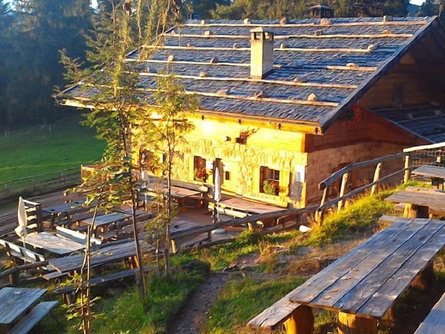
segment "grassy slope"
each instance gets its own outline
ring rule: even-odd
[[[84,127],[79,124],[80,117],[76,116],[59,121],[54,124],[51,132],[46,129],[40,129],[40,127],[29,128],[11,133],[8,137],[0,136],[0,182],[14,179],[26,176],[39,174],[77,166],[99,160],[105,146],[104,143],[96,139],[94,130]]]

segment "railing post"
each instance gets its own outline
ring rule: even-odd
[[[373,183],[378,181],[380,179],[380,175],[382,167],[382,163],[378,163],[375,170],[373,181]],[[374,195],[377,189],[377,184],[374,184],[371,189],[371,195]]]
[[[343,197],[345,193],[347,186],[349,178],[349,173],[345,173],[342,177],[341,185],[339,197]],[[343,207],[344,201],[342,200],[338,202],[338,211],[341,211]]]
[[[329,186],[326,186],[323,191],[323,193],[320,204],[320,207],[322,207],[326,202],[327,197],[329,189]],[[321,223],[323,218],[323,209],[321,210],[316,210],[315,214],[315,218],[316,222]]]
[[[405,162],[404,166],[405,170],[404,177],[404,183],[407,183],[410,179],[411,175],[410,164],[410,156],[408,153],[405,157]]]

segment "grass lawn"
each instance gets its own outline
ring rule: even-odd
[[[79,122],[81,117],[76,115],[59,121],[54,124],[51,132],[46,128],[34,127],[12,132],[6,138],[3,134],[0,138],[0,182],[11,180],[27,176],[36,175],[78,166],[81,164],[90,163],[99,160],[106,144],[96,139],[94,130],[80,125]]]

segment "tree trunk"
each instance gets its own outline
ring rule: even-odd
[[[131,135],[131,129],[129,128],[128,119],[123,115],[121,115],[122,118],[120,122],[121,131],[122,137],[122,141],[124,152],[124,156],[127,161],[128,165],[128,183],[130,190],[131,201],[132,209],[132,222],[136,254],[136,260],[140,279],[135,281],[139,281],[139,289],[142,297],[145,298],[146,296],[146,285],[144,272],[143,268],[142,253],[139,241],[136,218],[136,200],[135,185],[132,174],[133,173],[131,152],[129,152],[129,144],[132,145],[128,141]],[[123,163],[125,164],[125,160]]]

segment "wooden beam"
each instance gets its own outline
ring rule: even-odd
[[[302,34],[280,35],[275,35],[275,40],[302,39],[355,39],[359,38],[370,39],[398,38],[406,39],[413,37],[413,34],[402,34],[384,33],[382,34],[323,34],[319,35],[311,34]],[[205,34],[186,34],[170,33],[168,34],[163,34],[164,37],[188,38],[207,39],[245,39],[249,40],[250,36],[246,35],[212,34],[207,35]]]
[[[318,53],[360,53],[383,52],[395,52],[397,49],[374,49],[370,46],[364,49],[352,48],[288,48],[284,47],[274,48],[274,52],[284,51],[305,53],[303,52]],[[218,52],[225,51],[232,51],[249,52],[251,51],[250,47],[248,48],[234,47],[206,47],[184,46],[155,46],[145,45],[144,48],[155,49],[169,50],[208,51],[214,51]]]
[[[270,102],[269,103],[285,104],[302,105],[310,106],[329,107],[334,107],[339,106],[337,102],[316,101],[304,100],[297,100],[279,99],[266,97],[244,96],[233,95],[227,94],[228,95],[223,95],[216,93],[211,92],[191,91],[185,91],[186,94],[192,95],[196,95],[206,97],[212,97],[224,99],[229,99],[243,101]],[[155,89],[139,88],[136,90],[147,92],[153,92],[158,91]]]
[[[252,65],[249,63],[232,63],[220,62],[212,63],[208,62],[190,61],[181,61],[173,60],[171,61],[167,60],[145,59],[128,59],[128,58],[124,61],[129,62],[155,63],[168,64],[194,65],[220,66],[248,67]],[[317,65],[302,65],[301,68],[306,69],[323,69],[330,70],[359,71],[372,72],[378,69],[378,67],[364,66],[352,66],[344,65],[346,66],[332,65],[321,66]],[[278,64],[274,64],[273,67],[276,69],[283,68],[284,66]]]
[[[412,21],[393,21],[363,22],[337,23],[332,23],[328,25],[325,25],[313,23],[299,23],[291,24],[293,23],[282,24],[278,23],[274,24],[266,24],[244,23],[233,23],[229,24],[225,23],[207,23],[204,19],[204,22],[198,23],[187,23],[181,26],[190,27],[255,27],[284,28],[307,27],[342,27],[365,26],[409,26],[424,25],[430,22],[426,20]]]
[[[229,81],[238,82],[250,82],[254,83],[275,84],[290,86],[308,87],[325,88],[348,89],[355,89],[359,86],[355,85],[349,85],[337,83],[330,84],[316,83],[304,82],[279,80],[259,79],[243,78],[227,77],[205,77],[186,75],[175,75],[175,78],[182,79],[200,80],[207,81],[221,81],[225,82]],[[164,74],[144,72],[139,73],[140,76],[157,77],[168,77],[170,74]]]
[[[355,314],[351,314],[347,313],[339,312],[338,317],[338,334],[377,334],[377,319],[373,318],[369,318],[361,317]]]

